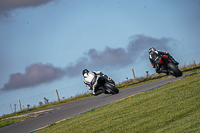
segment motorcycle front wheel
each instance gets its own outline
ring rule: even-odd
[[[111,94],[115,94],[119,93],[119,90],[113,85],[108,82],[104,84],[104,87],[110,91],[111,92],[113,93]]]
[[[172,70],[175,77],[178,77],[182,76],[182,72],[177,68],[179,67],[177,67],[172,63],[168,63],[167,66],[170,70]]]

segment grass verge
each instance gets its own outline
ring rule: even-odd
[[[200,73],[198,73],[193,75],[172,83],[170,83],[164,86],[144,93],[138,94],[133,96],[105,106],[98,108],[86,113],[64,121],[57,124],[54,124],[38,132],[53,132],[57,133],[72,132],[200,132],[200,93]]]

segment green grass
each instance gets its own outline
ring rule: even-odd
[[[15,119],[17,118],[13,118],[11,119],[1,119],[0,122],[1,127],[5,126],[19,122],[25,119],[26,118],[19,118]]]
[[[57,124],[54,124],[38,132],[51,132],[55,133],[76,132],[115,132],[182,132],[200,132],[200,93],[200,73],[198,73],[172,83],[170,83],[164,86],[144,93],[138,94],[128,98],[123,99],[119,101],[93,110],[88,112],[66,120]]]
[[[41,106],[29,109],[30,110],[25,110],[18,112],[7,115],[0,117],[0,127],[1,127],[15,123],[23,120],[27,119],[27,117],[23,118],[8,119],[4,119],[13,116],[15,116],[28,113],[30,112],[37,111],[42,109],[46,109],[52,107],[66,103],[78,100],[94,96],[90,93],[91,94],[81,94],[74,97],[72,97],[66,100],[60,102],[56,102],[51,104]],[[158,75],[154,75],[150,76],[147,78],[145,77],[137,79],[133,81],[127,81],[117,85],[117,86],[120,90],[123,89],[139,85],[151,82],[158,80],[159,80],[170,77],[165,75],[167,74],[160,74]],[[182,67],[182,71],[185,73],[187,73],[195,71],[200,70],[200,64],[193,64],[189,66],[186,66]]]

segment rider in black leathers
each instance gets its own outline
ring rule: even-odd
[[[164,70],[160,69],[160,63],[159,65],[160,60],[160,56],[163,55],[168,55],[168,58],[176,65],[180,64],[176,61],[175,60],[168,52],[164,52],[157,50],[153,47],[152,46],[149,50],[149,59],[151,63],[152,67],[156,69],[156,73],[167,73],[168,74],[167,70]]]

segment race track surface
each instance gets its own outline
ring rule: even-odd
[[[136,94],[147,91],[152,89],[157,88],[166,84],[177,80],[189,75],[190,74],[186,74],[181,77],[177,78],[173,77],[153,82],[133,87],[122,90],[119,91],[119,94],[114,95],[108,94],[104,94],[97,96],[95,96],[88,98],[72,102],[64,104],[54,107],[47,109],[49,110],[44,111],[37,117],[33,118],[20,122],[4,127],[0,128],[0,133],[24,133],[36,131],[38,129],[46,126],[53,123],[60,121],[64,119],[69,118],[88,111],[92,109],[100,107],[110,103],[115,102],[119,100],[130,96]]]

